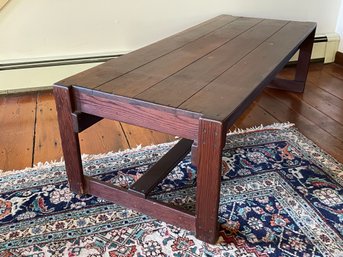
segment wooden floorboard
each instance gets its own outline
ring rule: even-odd
[[[0,170],[8,170],[19,169],[31,166],[33,157],[33,144],[36,107],[36,103],[37,93],[30,93],[25,95],[5,96],[0,96],[0,129],[1,133],[0,140]]]
[[[343,67],[336,64],[311,64],[306,88],[304,93],[293,93],[271,89],[266,89],[262,95],[257,99],[235,123],[235,127],[244,128],[255,126],[262,124],[266,125],[276,122],[292,121],[301,132],[338,160],[343,163]],[[0,170],[6,170],[20,169],[31,166],[35,163],[55,160],[59,160],[62,156],[54,99],[51,91],[43,92],[0,96]],[[142,146],[167,142],[175,140],[174,136],[145,129],[122,123],[107,120],[103,120],[79,134],[82,153],[94,154],[133,148],[138,145]],[[293,78],[295,67],[287,67],[278,76],[285,78]]]
[[[286,122],[288,121],[296,124],[296,127],[307,137],[313,141],[325,150],[330,154],[343,163],[343,146],[342,142],[328,133],[323,129],[302,115],[289,108],[288,106],[284,104],[279,102],[277,98],[274,97],[269,94],[262,94],[259,98],[257,102],[262,108],[266,110],[277,119],[281,122]]]
[[[146,146],[154,144],[158,144],[166,142],[174,141],[176,140],[174,136],[147,129],[131,125],[125,123],[121,123],[126,136],[128,141],[131,148],[135,148],[138,146]]]
[[[273,116],[258,105],[255,101],[243,114],[235,123],[235,126],[242,129],[260,125],[262,124],[266,125],[267,124],[272,124],[278,122],[278,120]]]
[[[61,159],[62,155],[61,143],[58,126],[56,109],[54,99],[51,91],[44,91],[42,92],[38,92],[37,99],[37,107],[35,136],[34,149],[34,164],[37,164],[39,162],[44,162],[50,160],[57,160]]]
[[[301,99],[301,93],[295,93],[283,92],[279,90],[273,89],[268,89],[264,92],[276,98],[281,103],[285,105],[290,109],[302,115],[313,123],[341,141],[343,140],[343,125],[324,113],[320,111],[311,105]]]
[[[86,154],[90,154],[105,153],[111,151],[115,152],[121,150],[128,149],[129,145],[126,139],[125,135],[119,122],[104,119],[90,127],[84,131],[80,133],[79,137],[80,139],[81,152]]]

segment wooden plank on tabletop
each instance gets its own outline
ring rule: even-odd
[[[182,47],[140,67],[120,77],[102,85],[96,89],[101,91],[132,97],[148,89],[154,85],[184,68],[194,62],[202,58],[213,51],[241,34],[261,21],[261,19],[247,18],[239,18],[205,36],[193,41]]]
[[[92,68],[88,70],[77,74],[58,82],[58,84],[67,85],[75,85],[84,86],[90,88],[94,88],[123,75],[139,67],[173,51],[193,41],[203,37],[216,30],[237,19],[238,18],[228,15],[221,15],[199,24],[186,30],[134,51],[124,55],[118,58],[114,58],[105,63]]]

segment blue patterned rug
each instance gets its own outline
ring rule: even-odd
[[[221,226],[220,239],[216,245],[206,244],[196,239],[192,233],[167,224],[92,196],[78,196],[68,190],[63,162],[0,175],[0,257],[29,256],[33,257],[54,256],[86,256],[91,257],[110,256],[299,256],[343,256],[343,205],[342,188],[343,166],[321,150],[296,130],[284,124],[277,124],[259,130],[229,135],[223,153],[221,201],[219,219]],[[126,187],[139,178],[150,165],[164,154],[174,143],[170,143],[119,153],[115,153],[99,156],[89,156],[85,158],[84,165],[86,173],[121,186]],[[196,175],[190,164],[190,160],[187,156],[155,191],[155,197],[163,201],[171,202],[189,209],[194,208],[194,182]]]

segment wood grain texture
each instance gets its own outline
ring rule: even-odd
[[[37,109],[36,118],[35,141],[34,147],[35,145],[34,163],[43,162],[50,160],[60,160],[63,155],[62,150],[57,118],[56,105],[53,96],[52,91],[47,91],[45,92],[37,92]]]
[[[286,122],[288,121],[296,124],[296,127],[307,137],[324,149],[330,154],[342,162],[343,160],[343,146],[342,141],[333,136],[327,132],[322,128],[319,127],[314,123],[302,115],[289,108],[288,106],[283,104],[278,101],[278,99],[268,94],[264,94],[257,99],[257,103],[264,109],[266,110],[277,119],[281,122]]]
[[[310,71],[309,77],[308,79],[311,83],[311,85],[314,85],[343,100],[343,89],[342,91],[343,85],[343,80],[338,77],[334,76],[328,72],[324,70],[320,69],[319,70],[315,69],[312,70],[314,71]]]
[[[330,134],[343,142],[343,125],[333,119],[324,113],[318,110],[314,107],[306,102],[302,100],[299,94],[294,94],[286,92],[281,92],[277,90],[273,89],[267,89],[265,92],[276,98],[281,103],[285,105],[290,109],[300,114]],[[343,92],[343,87],[342,90]]]
[[[28,167],[32,166],[34,134],[36,105],[36,94],[32,93],[27,94],[21,94],[13,96],[0,96],[0,129],[1,133],[0,140],[0,170],[5,170],[20,169],[24,167]]]
[[[63,154],[65,162],[65,166],[69,184],[70,190],[78,194],[84,194],[84,179],[79,140],[78,134],[74,130],[73,120],[72,115],[73,111],[73,105],[71,101],[71,87],[54,86],[53,91],[56,104],[57,115],[62,145]]]
[[[199,128],[199,132],[197,152],[197,164],[196,209],[196,237],[199,239],[209,243],[215,243],[218,238],[218,217],[219,197],[221,178],[221,162],[223,143],[224,139],[223,134],[223,125],[218,122],[205,119],[201,119]]]
[[[129,145],[126,139],[125,135],[119,122],[104,119],[95,124],[91,127],[85,130],[79,134],[81,152],[87,154],[95,154],[111,152],[115,152],[121,150],[129,149]]]
[[[252,51],[264,41],[287,23],[284,21],[273,21],[265,20],[259,23],[250,21],[243,24],[243,28],[250,28],[214,51],[209,53],[203,58],[195,62],[152,87],[144,92],[136,96],[136,98],[160,104],[177,107],[218,77],[220,75],[238,62],[243,57]]]
[[[235,127],[243,129],[265,124],[272,124],[278,122],[278,120],[267,112],[267,111],[263,109],[255,102],[253,102],[240,117],[235,122]]]
[[[295,52],[301,43],[304,36],[310,34],[314,28],[314,24],[304,23],[300,25],[298,23],[290,22],[257,48],[239,61],[238,63],[204,88],[180,106],[181,109],[200,112],[206,117],[220,121],[224,120],[236,110],[240,110],[240,105],[248,105],[275,76],[278,71],[286,64],[289,59]],[[225,95],[230,95],[230,101],[224,101]],[[214,101],[217,104],[213,106]],[[262,64],[259,60],[263,60]]]
[[[253,105],[245,111],[240,119],[236,122],[236,126],[241,128],[255,126],[261,124],[270,124],[276,121],[285,121],[289,119],[296,123],[297,128],[300,122],[295,113],[299,113],[304,117],[312,122],[315,128],[308,130],[306,126],[299,125],[300,132],[304,133],[303,128],[305,127],[306,135],[310,138],[318,137],[317,129],[320,129],[323,138],[334,136],[337,140],[342,130],[339,122],[332,122],[333,119],[324,111],[328,108],[319,110],[301,99],[301,94],[284,94],[287,92],[280,92],[275,96],[276,101],[268,107],[262,108],[258,103]],[[23,126],[24,129],[20,131],[16,128],[21,127],[19,120],[28,120],[28,116],[23,112],[16,112],[17,105],[24,106],[30,106],[35,112],[36,98],[37,93],[29,93],[24,95],[30,101],[28,105],[22,104],[18,100],[22,95],[14,95],[0,96],[1,130],[6,137],[0,137],[0,147],[2,151],[0,159],[0,170],[7,170],[20,169],[31,166],[31,163],[18,161],[17,156],[23,156],[26,148],[21,146],[9,148],[7,153],[3,142],[8,142],[12,145],[13,140],[6,140],[10,137],[18,139],[22,137],[21,142],[27,141],[31,142],[29,148],[33,149],[34,145],[39,145],[38,140],[38,131],[36,131],[36,142],[33,141],[34,126]],[[336,64],[330,64],[312,63],[310,67],[308,81],[333,95],[338,97],[343,94],[343,90],[341,82],[337,76],[330,73],[331,66]],[[123,124],[129,144],[134,147],[140,144],[145,145],[157,144],[169,141],[175,140],[174,136],[163,135],[160,133],[129,125]],[[281,72],[280,76],[284,78],[293,78],[295,69],[291,66],[286,68]],[[112,135],[112,130],[103,130],[102,126],[98,126],[95,130],[94,126],[88,130],[94,130],[93,132],[100,135]],[[51,122],[49,116],[45,115],[39,115],[37,114],[36,124],[40,123]],[[328,152],[331,148],[330,144],[326,144],[325,140],[318,140],[316,143],[323,149]],[[45,144],[41,151],[49,152],[53,152],[54,144]],[[49,98],[44,96],[45,105],[48,100],[50,105],[54,108],[55,103],[53,97]],[[34,159],[40,159],[42,162],[54,160],[56,158],[47,156],[45,160],[35,156],[33,151]],[[55,134],[60,132],[49,130],[46,135],[47,138],[53,138]],[[335,157],[343,164],[343,156],[338,153]],[[13,119],[13,112],[6,111],[12,109],[18,115]],[[286,113],[281,118],[277,119],[278,113]],[[318,108],[321,104],[325,104],[331,100],[325,100],[324,103],[319,101]],[[114,149],[121,148],[116,146],[116,141],[113,141]],[[311,91],[313,86],[308,86],[306,90]],[[87,141],[92,140],[91,132]],[[311,116],[316,119],[316,123],[309,117]],[[57,118],[50,117],[57,123]],[[334,71],[342,72],[335,67]],[[318,112],[324,115],[325,116],[318,116]],[[102,149],[97,153],[101,153],[103,148],[98,147]],[[289,113],[288,109],[294,109]],[[33,124],[34,123],[33,116],[31,116]],[[36,153],[41,157],[40,153]]]
[[[193,141],[185,139],[181,139],[178,143],[163,156],[153,165],[131,186],[130,186],[129,190],[139,196],[146,198],[152,191],[179,163],[186,155],[190,152]]]
[[[311,86],[311,90],[306,88],[303,94],[299,96],[302,100],[321,111],[322,112],[326,113],[327,115],[341,124],[343,124],[343,103],[341,99],[314,85],[311,85],[311,82],[309,82],[307,87],[310,88]]]
[[[160,219],[166,222],[186,229],[190,231],[195,231],[195,219],[194,214],[187,211],[176,206],[172,206],[161,202],[158,202],[152,199],[147,199],[136,196],[119,187],[114,186],[108,183],[102,182],[95,179],[91,177],[85,177],[86,188],[85,188],[87,193],[91,194],[116,203],[128,208],[144,213],[155,218]]]
[[[148,146],[153,144],[157,144],[174,141],[176,140],[175,136],[148,129],[132,125],[125,123],[121,123],[122,128],[128,141],[131,148],[135,148],[138,146]]]
[[[157,83],[172,75],[187,66],[203,57],[241,34],[251,27],[257,24],[262,19],[243,18],[239,18],[205,36],[193,41],[182,47],[151,62],[141,66],[133,71],[126,74],[117,79],[111,81],[96,88],[96,90],[132,97],[148,89]]]
[[[73,96],[75,108],[75,111],[87,113],[102,117],[143,127],[175,135],[192,140],[196,137],[198,128],[198,119],[200,115],[197,113],[181,110],[165,106],[159,106],[152,103],[120,96],[86,90],[79,88],[73,88]]]
[[[199,38],[203,37],[212,32],[231,22],[238,18],[227,15],[222,15],[209,20],[176,34],[140,49],[132,52],[121,57],[113,59],[105,63],[70,77],[59,82],[58,84],[69,86],[73,85],[86,86],[84,87],[94,88],[123,75],[128,72],[154,60],[171,52]]]

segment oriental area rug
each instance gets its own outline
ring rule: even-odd
[[[136,212],[89,195],[79,196],[69,191],[63,162],[40,165],[34,168],[2,174],[0,178],[0,257],[29,256],[33,257],[58,256],[74,257],[79,256],[97,257],[104,256],[188,256],[241,256],[343,256],[343,193],[342,188],[343,166],[307,139],[289,124],[274,124],[274,125],[230,133],[227,137],[227,144],[223,151],[221,197],[218,219],[221,225],[219,241],[214,246],[196,239],[192,233]],[[85,156],[84,161],[85,173],[123,187],[127,187],[143,174],[147,167],[160,158],[175,143],[169,143],[122,152],[95,156]],[[194,209],[195,184],[196,172],[192,166],[188,155],[155,190],[154,197],[162,201],[171,202],[189,209]]]

